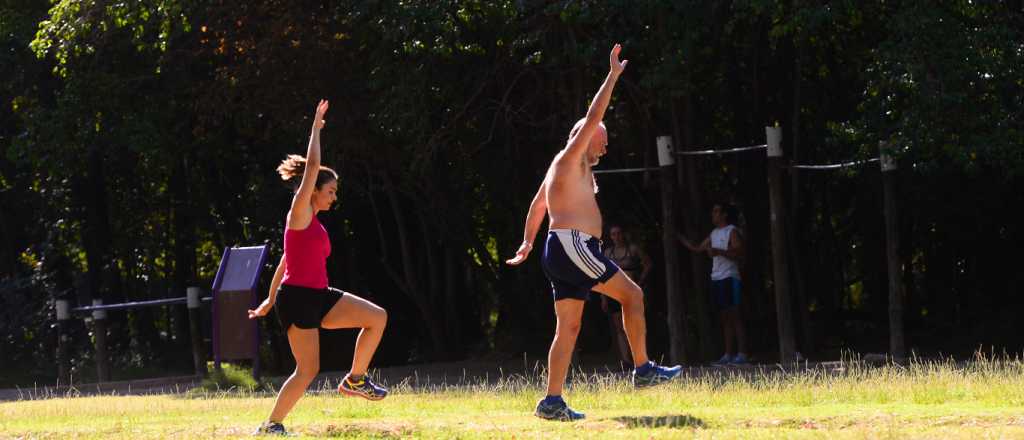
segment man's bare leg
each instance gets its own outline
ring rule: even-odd
[[[555,301],[554,305],[557,321],[555,335],[549,352],[548,365],[548,373],[547,396],[561,396],[572,354],[580,328],[585,301],[574,299],[563,299]]]
[[[682,368],[678,365],[670,367],[659,366],[648,360],[646,345],[646,324],[644,314],[644,302],[642,290],[626,275],[619,271],[605,283],[595,286],[592,290],[605,294],[619,301],[622,305],[624,329],[632,351],[634,364],[633,383],[634,387],[645,387],[667,382],[681,375]]]
[[[619,302],[622,307],[623,326],[629,343],[634,365],[636,367],[646,364],[648,360],[646,345],[646,326],[643,293],[640,287],[620,270],[606,282],[595,286],[591,289],[606,295]]]

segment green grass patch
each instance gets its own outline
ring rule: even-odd
[[[852,361],[832,370],[789,373],[775,368],[752,373],[725,370],[696,375],[654,389],[634,390],[624,376],[574,374],[566,398],[576,408],[587,413],[587,419],[576,423],[547,422],[532,417],[532,409],[544,392],[538,377],[508,376],[495,383],[412,388],[405,382],[392,385],[392,395],[380,403],[338,396],[330,385],[306,394],[286,421],[286,426],[301,437],[322,438],[723,438],[1024,438],[1024,364],[1016,360],[980,360],[965,364],[946,362],[872,368]],[[253,388],[225,388],[187,395],[86,397],[0,403],[0,437],[53,438],[199,438],[247,436],[266,418],[274,402],[274,394]]]
[[[207,367],[208,375],[199,386],[188,391],[187,395],[193,397],[205,396],[210,393],[249,393],[272,390],[268,382],[254,380],[252,373],[252,369],[227,363],[221,363],[221,369],[214,369],[211,361]]]

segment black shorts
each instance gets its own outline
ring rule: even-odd
[[[324,289],[318,289],[282,284],[278,290],[275,306],[277,317],[283,329],[287,331],[293,323],[299,329],[312,329],[319,328],[324,317],[345,293],[341,290],[329,287]]]

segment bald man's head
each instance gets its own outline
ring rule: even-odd
[[[604,123],[600,122],[597,128],[591,138],[587,147],[586,158],[588,163],[592,166],[597,165],[600,159],[606,152],[606,148],[608,141],[607,129]],[[569,141],[575,138],[586,122],[586,118],[580,118],[574,125],[569,135]]]

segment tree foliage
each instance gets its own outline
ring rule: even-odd
[[[791,161],[827,163],[875,157],[882,141],[900,162],[904,219],[910,341],[923,349],[949,350],[988,342],[1019,347],[1015,324],[995,324],[979,319],[1001,311],[1023,279],[988,248],[1021,244],[1020,200],[1024,95],[1024,11],[1018,2],[815,2],[766,0],[723,2],[472,0],[376,2],[142,0],[133,2],[4,0],[0,5],[0,200],[5,208],[0,220],[0,302],[17,316],[0,322],[0,351],[15,362],[33,358],[44,366],[54,343],[47,300],[64,295],[78,303],[178,296],[190,285],[209,285],[223,246],[266,242],[279,257],[288,195],[272,171],[284,154],[302,152],[312,103],[327,97],[333,106],[324,137],[324,160],[342,173],[340,207],[322,215],[336,250],[329,263],[331,281],[386,306],[394,318],[379,355],[382,363],[454,358],[490,353],[544,352],[552,323],[547,287],[536,259],[513,271],[500,263],[519,241],[526,206],[548,163],[605,75],[604,51],[621,41],[631,61],[607,116],[612,138],[606,167],[655,166],[654,136],[671,133],[682,148],[762,144],[765,125],[782,124]],[[831,174],[790,174],[798,284],[808,332],[821,327],[820,349],[871,348],[884,341],[886,292],[879,175],[874,167]],[[682,212],[688,233],[707,233],[707,203],[724,197],[741,205],[752,253],[747,265],[750,325],[762,329],[757,350],[773,351],[764,161],[756,154],[685,162],[687,181]],[[171,363],[186,355],[180,310],[153,310],[112,316],[119,366]],[[609,175],[598,198],[609,221],[626,223],[657,258],[660,251],[657,185],[650,177]],[[647,287],[652,351],[665,351],[664,290],[658,280]],[[707,334],[707,321],[700,321],[701,283],[686,284],[688,327]],[[267,352],[277,368],[287,368],[287,348],[276,325],[268,322]],[[584,346],[601,347],[601,321],[584,331]],[[689,348],[695,359],[712,356],[712,336]],[[707,262],[695,259],[683,276],[698,281]],[[86,366],[88,335],[83,327],[76,338]],[[331,355],[325,367],[344,365],[344,355]]]

